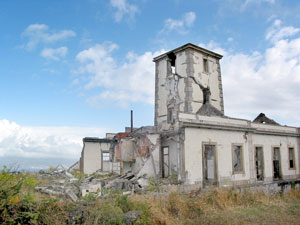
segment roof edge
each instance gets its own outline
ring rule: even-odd
[[[169,51],[158,56],[153,58],[153,62],[159,61],[158,60],[163,58],[168,55],[168,54],[172,52],[176,53],[177,52],[182,51],[188,48],[192,48],[193,49],[204,53],[217,58],[220,59],[224,56],[204,48],[198,46],[191,43],[188,43],[184,45]]]

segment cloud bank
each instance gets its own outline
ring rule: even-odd
[[[91,89],[98,88],[100,94],[91,96],[87,100],[87,102],[92,105],[96,105],[102,100],[107,100],[112,101],[125,108],[130,102],[136,102],[153,104],[154,100],[154,64],[152,61],[154,57],[164,52],[164,50],[153,52],[146,52],[142,55],[138,55],[133,52],[128,52],[126,56],[125,60],[122,64],[118,64],[116,59],[113,56],[113,52],[119,47],[113,43],[104,43],[102,44],[97,44],[90,48],[82,51],[77,54],[76,58],[81,65],[77,72],[79,74],[85,75],[83,80],[88,80],[84,85],[85,89]]]
[[[271,46],[262,52],[254,52],[250,54],[232,52],[221,48],[212,42],[205,46],[214,51],[219,52],[225,56],[221,61],[225,107],[225,113],[231,116],[252,119],[261,112],[262,112],[281,123],[290,125],[299,126],[300,116],[299,110],[300,102],[300,35],[296,36],[300,28],[289,26],[282,26],[281,20],[276,20],[267,31],[265,37]]]
[[[86,136],[105,136],[105,129],[100,128],[80,127],[23,127],[14,122],[3,119],[4,120],[0,120],[0,164],[5,164],[5,159],[10,159],[9,162],[14,162],[14,159],[22,164],[23,159],[28,161],[30,158],[33,167],[41,161],[46,161],[46,158],[50,162],[58,164],[59,162],[66,161],[74,162],[79,159],[82,147],[82,138]]]

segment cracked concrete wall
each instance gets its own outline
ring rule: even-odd
[[[175,112],[175,117],[179,115],[176,114],[182,112],[191,114],[195,114],[203,104],[203,93],[198,84],[196,84],[192,77],[194,77],[205,87],[209,87],[211,92],[210,101],[211,105],[224,113],[223,92],[220,66],[218,58],[214,56],[193,48],[186,48],[173,53],[176,55],[175,64],[175,74],[172,74],[171,69],[171,65],[167,55],[156,61],[155,78],[155,125],[158,125],[159,130],[166,130],[173,129],[175,127],[167,124],[167,118],[168,108],[172,99],[176,99],[175,103],[177,112]],[[203,61],[204,57],[208,62],[208,71],[204,71]]]
[[[224,113],[223,99],[223,95],[221,75],[220,67],[218,59],[204,54],[200,52],[194,51],[192,61],[194,69],[193,76],[201,82],[204,87],[209,87],[211,94],[211,104],[218,109]],[[192,107],[193,109],[192,113],[196,113],[202,105],[203,100],[203,96],[202,92],[199,87],[199,86],[193,83],[193,96]],[[204,72],[203,63],[205,57],[208,61],[208,72]]]

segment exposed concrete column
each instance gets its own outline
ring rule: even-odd
[[[222,82],[221,73],[221,69],[220,64],[218,59],[217,61],[217,70],[218,74],[219,88],[219,92],[220,102],[221,110],[224,116],[224,104],[223,93]]]
[[[193,113],[192,105],[193,97],[193,88],[192,86],[193,80],[190,76],[194,77],[194,66],[193,51],[190,49],[186,49],[186,72],[187,76],[188,77],[184,78],[185,86],[184,90],[185,94],[185,101],[184,108],[184,112],[189,113]]]

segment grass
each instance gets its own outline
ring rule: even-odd
[[[257,192],[253,193],[245,190],[241,192],[236,189],[218,189],[208,192],[204,192],[198,191],[190,193],[179,193],[175,192],[168,194],[160,194],[150,191],[143,194],[137,194],[130,196],[123,196],[117,193],[112,193],[106,197],[99,199],[92,198],[75,203],[64,199],[52,198],[35,192],[33,188],[37,184],[37,180],[31,175],[17,174],[11,173],[8,169],[4,168],[0,173],[0,224],[7,224],[107,224],[129,224],[124,215],[129,212],[134,211],[141,211],[141,212],[134,224],[157,224],[161,225],[192,224],[294,224],[300,224],[300,190],[293,190],[286,194],[280,194],[270,197],[261,192]],[[48,182],[44,180],[40,182]]]

